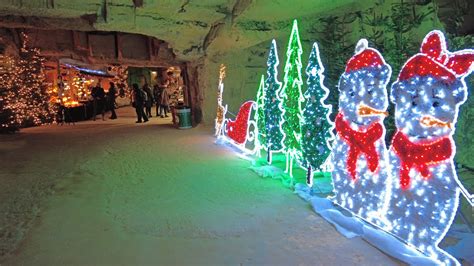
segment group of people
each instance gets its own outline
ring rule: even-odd
[[[115,102],[117,94],[117,90],[113,82],[108,83],[110,84],[107,94],[101,86],[100,79],[96,85],[92,88],[91,93],[93,100],[93,120],[95,121],[98,113],[102,113],[102,120],[105,120],[105,113],[106,109],[110,110],[111,114],[110,119],[118,119],[115,110]]]
[[[152,108],[154,104],[156,107],[156,117],[162,117],[160,118],[168,117],[168,113],[170,113],[170,103],[172,100],[167,89],[170,82],[170,78],[166,78],[164,84],[157,84],[153,86],[153,90],[151,87],[146,81],[141,88],[137,83],[132,84],[131,102],[136,111],[137,117],[136,123],[148,122],[152,115]],[[105,114],[106,110],[110,110],[111,114],[110,119],[117,119],[117,115],[115,111],[115,102],[118,92],[114,83],[110,82],[109,90],[105,92],[101,85],[101,81],[99,80],[96,85],[91,90],[91,95],[93,99],[93,115],[92,117],[95,122],[97,114],[102,113],[102,120],[105,120]],[[123,92],[120,89],[120,94]]]
[[[150,86],[146,83],[140,88],[135,82],[132,86],[132,104],[135,108],[137,116],[137,120],[136,123],[148,122],[148,121],[152,116],[151,110],[154,103],[156,107],[156,116],[162,117],[168,117],[169,109],[169,97],[168,93],[166,89],[166,85],[155,85],[152,90]]]

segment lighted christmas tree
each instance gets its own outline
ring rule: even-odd
[[[303,52],[299,36],[297,22],[298,21],[294,20],[287,51],[287,58],[285,68],[284,84],[280,94],[281,101],[280,108],[282,111],[282,124],[283,138],[282,142],[283,150],[286,155],[286,168],[285,172],[289,172],[290,176],[292,176],[292,170],[293,160],[301,157],[301,147],[300,143],[301,133],[300,124],[302,113],[301,106],[304,99],[301,88],[303,83],[301,72],[302,66],[301,56]]]
[[[265,91],[264,106],[265,112],[266,134],[267,160],[270,164],[272,161],[272,153],[281,151],[282,148],[281,143],[283,136],[283,134],[280,129],[282,116],[282,112],[279,106],[281,100],[279,96],[281,89],[281,82],[278,81],[278,70],[277,70],[279,63],[276,41],[272,39],[269,55],[267,62],[267,77],[265,81]]]
[[[50,96],[47,92],[47,88],[45,82],[45,76],[43,72],[45,58],[41,57],[39,49],[29,47],[28,42],[28,36],[22,33],[23,41],[20,51],[20,58],[17,63],[16,72],[17,77],[16,81],[13,85],[16,92],[17,102],[16,117],[23,126],[27,126],[38,125],[47,122],[51,122],[55,113],[52,105],[49,104]]]
[[[16,131],[20,127],[36,125],[52,121],[55,114],[54,105],[50,103],[50,95],[48,94],[43,71],[44,58],[41,57],[39,49],[28,47],[28,36],[22,33],[22,45],[18,59],[6,57],[2,57],[0,71],[0,98],[1,96],[0,105],[2,111],[0,116],[1,132],[7,132]]]
[[[307,168],[307,183],[312,186],[312,178],[314,170],[322,171],[323,164],[326,162],[331,150],[330,142],[334,139],[333,131],[333,124],[330,120],[329,116],[332,110],[332,106],[324,103],[329,94],[329,90],[323,85],[324,77],[324,68],[321,62],[318,45],[314,42],[306,70],[307,78],[307,90],[304,95],[305,101],[305,106],[303,112],[303,117],[301,127],[302,138],[301,143],[303,154],[304,163]]]
[[[266,142],[266,132],[265,109],[265,88],[264,75],[262,75],[261,78],[259,88],[257,94],[257,111],[255,112],[254,119],[256,121],[257,127],[256,133],[257,137],[256,140],[257,150],[257,154],[260,155],[260,149],[265,148],[264,145]]]
[[[16,97],[13,88],[13,81],[16,79],[11,76],[15,75],[15,60],[11,57],[2,55],[0,58],[0,133],[7,133],[17,131],[19,127],[19,125],[16,121],[14,114],[15,108],[15,101]]]

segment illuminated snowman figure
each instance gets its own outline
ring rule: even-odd
[[[461,191],[472,204],[472,196],[466,191],[457,178],[453,162],[455,147],[452,137],[460,105],[467,99],[467,89],[463,79],[474,69],[474,50],[465,50],[453,53],[448,52],[443,34],[438,31],[432,31],[425,38],[421,47],[421,52],[409,59],[402,69],[397,80],[392,86],[391,100],[396,106],[395,117],[397,130],[389,150],[392,178],[389,207],[386,218],[391,224],[386,229],[423,253],[446,264],[458,264],[458,262],[448,254],[438,248],[439,243],[447,232],[455,216]]]
[[[344,73],[341,77],[339,83],[340,96],[339,101],[339,111],[335,122],[337,134],[332,153],[332,160],[334,167],[332,175],[335,195],[333,199],[336,203],[360,217],[379,226],[384,226],[383,218],[388,204],[387,189],[386,183],[389,179],[387,168],[388,156],[384,138],[386,133],[383,124],[383,119],[387,115],[388,99],[386,87],[391,75],[391,67],[384,60],[382,56],[377,50],[368,47],[367,40],[363,39],[357,43],[355,55],[348,62]]]

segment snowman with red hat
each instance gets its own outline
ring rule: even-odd
[[[391,68],[385,61],[381,54],[375,48],[369,48],[367,40],[363,39],[357,43],[355,54],[348,62],[344,73],[341,77],[339,83],[339,112],[335,121],[337,134],[332,153],[332,160],[334,167],[332,175],[335,195],[333,199],[336,203],[360,217],[368,221],[379,225],[383,225],[382,221],[388,204],[387,198],[386,183],[389,178],[387,168],[388,157],[385,142],[385,129],[383,125],[383,119],[387,115],[388,99],[386,87],[391,75]]]
[[[390,200],[386,217],[390,224],[386,229],[423,253],[445,264],[459,264],[454,258],[437,247],[443,238],[454,219],[459,203],[459,196],[461,191],[471,204],[473,199],[459,181],[455,171],[453,160],[455,152],[455,145],[452,137],[460,105],[467,99],[467,89],[464,79],[474,68],[474,50],[464,50],[452,53],[447,50],[443,34],[439,31],[431,31],[424,39],[419,53],[409,59],[403,67],[396,82],[392,85],[391,100],[395,105],[395,118],[397,130],[389,150],[389,155],[392,180]]]

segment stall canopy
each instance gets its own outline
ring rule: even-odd
[[[78,71],[83,74],[87,75],[103,77],[107,77],[111,78],[115,76],[113,73],[109,73],[107,69],[107,67],[96,67],[92,66],[80,61],[68,58],[63,58],[59,60],[60,64],[66,66],[64,67],[72,68]]]

